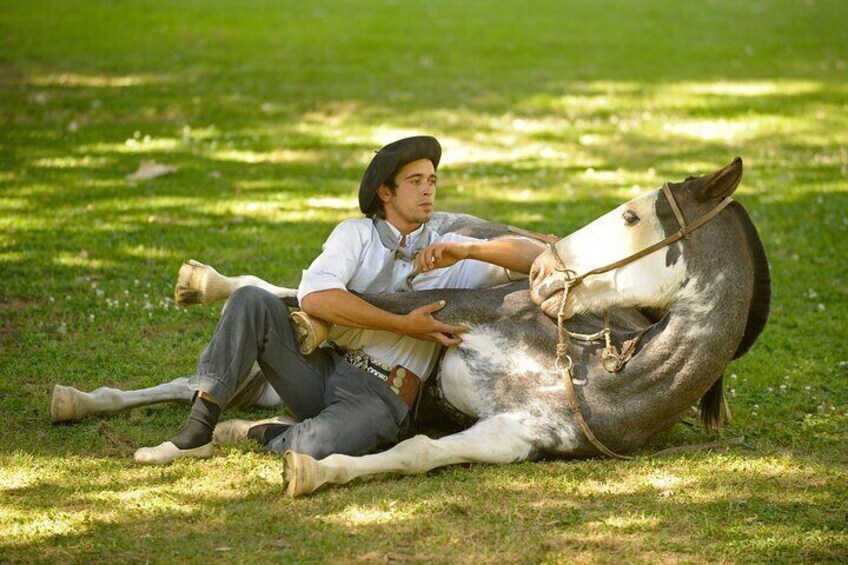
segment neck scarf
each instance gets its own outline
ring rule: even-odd
[[[412,262],[418,253],[429,245],[433,237],[433,233],[428,224],[424,224],[413,246],[401,247],[398,236],[386,220],[374,217],[373,221],[382,245],[394,254],[392,261],[387,263],[378,275],[375,282],[379,282],[379,286],[389,291],[411,291],[410,280],[406,279],[395,289],[390,288],[391,284],[394,265],[394,261],[400,260],[407,262]]]

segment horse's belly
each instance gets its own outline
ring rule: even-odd
[[[475,380],[473,372],[456,348],[451,348],[445,353],[440,370],[440,384],[444,398],[448,402],[456,409],[468,416],[475,419],[481,416],[483,405],[482,398],[475,386]]]

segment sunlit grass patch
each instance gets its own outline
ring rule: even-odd
[[[34,457],[18,454],[3,463],[3,467],[12,471],[3,486],[9,500],[20,500],[20,507],[8,506],[0,522],[4,524],[0,545],[23,545],[64,536],[85,534],[105,524],[121,524],[164,516],[194,519],[209,504],[224,504],[229,500],[237,500],[256,490],[281,489],[280,459],[263,456],[258,459],[248,453],[232,455],[225,460],[198,467],[198,462],[185,462],[166,469],[146,468],[125,464],[104,464],[96,460],[67,457],[62,462],[50,457]],[[120,471],[121,481],[115,481],[115,471]],[[26,469],[16,468],[16,464],[23,464]]]
[[[116,155],[124,154],[139,155],[150,153],[160,153],[174,150],[181,147],[182,141],[175,138],[153,138],[148,135],[140,138],[130,137],[121,142],[116,142],[110,143],[104,142],[100,142],[82,145],[77,148],[77,152],[85,154]]]
[[[60,253],[54,260],[57,265],[69,267],[81,267],[93,270],[100,270],[104,268],[109,268],[114,267],[114,262],[109,261],[104,264],[104,260],[88,257],[88,253],[81,252],[75,255],[68,253]]]
[[[88,155],[81,157],[75,157],[71,156],[35,159],[32,164],[37,167],[50,168],[68,169],[86,167],[102,167],[110,162],[105,158],[94,158]]]
[[[393,503],[381,506],[367,506],[351,505],[344,508],[341,512],[323,517],[323,521],[351,528],[362,528],[377,524],[385,524],[390,525],[395,524],[411,517],[410,511],[398,507]]]
[[[245,163],[316,163],[322,160],[325,156],[313,151],[281,150],[277,150],[269,152],[259,152],[239,150],[220,150],[212,152],[212,158],[218,160]]]
[[[60,74],[45,74],[32,76],[28,81],[32,85],[42,87],[55,87],[53,86],[72,88],[78,87],[97,88],[121,88],[161,83],[171,79],[165,75],[131,75],[119,76],[97,75],[74,73],[62,73]]]

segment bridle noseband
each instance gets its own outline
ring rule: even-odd
[[[567,267],[556,249],[555,244],[548,242],[549,248],[559,264],[556,270],[563,276],[563,292],[557,317],[558,335],[557,353],[555,365],[562,378],[566,394],[567,403],[583,433],[598,450],[609,457],[628,460],[634,458],[615,453],[598,440],[586,422],[577,399],[573,379],[573,361],[568,354],[568,338],[574,338],[586,341],[595,341],[603,337],[607,343],[602,355],[602,364],[608,372],[618,372],[633,354],[637,343],[644,333],[643,330],[620,354],[610,342],[609,312],[605,313],[604,330],[588,335],[570,332],[565,326],[565,307],[569,291],[583,282],[587,277],[602,274],[620,268],[689,236],[693,232],[711,220],[733,201],[729,195],[716,206],[690,224],[686,223],[685,218],[668,184],[664,182],[662,189],[678,223],[679,230],[666,238],[616,262],[591,270],[579,275]]]

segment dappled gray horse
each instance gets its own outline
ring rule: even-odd
[[[715,424],[721,401],[722,374],[729,362],[747,352],[762,330],[768,316],[770,285],[768,266],[760,239],[744,208],[729,198],[741,179],[743,162],[739,159],[715,173],[669,185],[622,205],[554,245],[536,260],[529,281],[486,290],[442,290],[363,297],[374,304],[399,314],[444,298],[448,305],[436,315],[445,322],[469,326],[461,345],[447,350],[431,385],[444,409],[469,423],[469,429],[438,439],[417,435],[382,453],[358,457],[332,455],[319,461],[288,451],[284,459],[288,495],[306,494],[327,483],[344,483],[361,476],[384,472],[419,473],[439,466],[468,462],[506,463],[549,456],[579,457],[625,453],[638,448],[651,436],[681,420],[700,398],[705,422]],[[452,229],[494,229],[469,218],[445,216]],[[286,296],[286,290],[259,282],[265,288]],[[252,284],[235,278],[218,285]],[[207,300],[202,292],[191,299]]]

